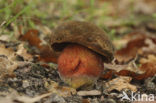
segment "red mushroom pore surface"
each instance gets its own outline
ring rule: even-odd
[[[71,44],[67,46],[66,46],[60,55],[58,59],[58,70],[62,78],[75,78],[73,77],[80,78],[86,76],[88,77],[97,78],[101,75],[102,72],[104,67],[103,64],[101,57],[97,54],[91,50],[83,46],[76,44]]]

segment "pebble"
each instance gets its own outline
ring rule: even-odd
[[[80,96],[96,96],[101,95],[101,91],[95,90],[92,90],[88,91],[79,91],[76,93]]]

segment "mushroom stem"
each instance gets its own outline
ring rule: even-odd
[[[76,88],[78,88],[84,85],[88,84],[92,84],[98,79],[102,72],[104,67],[103,64],[101,56],[100,56],[91,50],[83,46],[76,44],[71,44],[67,46],[66,46],[60,55],[58,59],[58,70],[62,79],[67,83],[73,87]]]

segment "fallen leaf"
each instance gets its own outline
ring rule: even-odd
[[[40,52],[39,55],[38,60],[41,61],[48,62],[52,62],[56,63],[57,61],[57,56],[53,51],[48,43],[42,43],[46,41],[40,39],[39,36],[39,31],[37,30],[32,29],[28,31],[18,39],[25,41],[26,41],[31,45],[38,48]]]
[[[28,54],[26,50],[23,46],[23,44],[17,45],[16,50],[14,50],[10,47],[4,46],[7,45],[8,42],[3,42],[5,43],[1,43],[0,46],[0,78],[3,78],[7,76],[14,76],[13,71],[20,65],[26,64],[26,62],[24,61],[18,61],[17,59],[17,55],[19,55],[23,57],[24,59],[28,60],[32,60],[32,55]]]
[[[104,79],[109,79],[113,77],[113,75],[125,76],[129,76],[133,78],[133,79],[140,80],[146,79],[146,78],[154,76],[156,73],[156,56],[153,55],[149,55],[147,59],[143,58],[140,60],[141,66],[137,67],[134,62],[129,62],[131,63],[123,65],[111,64],[105,64],[107,63],[103,64],[106,66],[104,67],[110,70],[104,70],[104,74],[102,74],[101,78]]]
[[[9,48],[6,48],[4,44],[0,44],[0,55],[4,55],[10,60],[15,60],[15,55],[16,55],[13,49]]]
[[[148,62],[152,63],[156,63],[156,56],[154,55],[148,55],[147,58],[141,58],[140,60],[140,64],[148,63]]]
[[[123,70],[125,70],[137,73],[138,74],[142,74],[145,72],[141,71],[140,70],[137,66],[136,67],[135,61],[132,61],[127,64],[119,65],[121,64],[114,64],[108,63],[104,63],[105,68],[118,72],[119,72]]]
[[[34,46],[38,48],[42,48],[41,44],[41,40],[38,38],[39,32],[39,31],[35,29],[31,29],[28,31],[23,35],[21,35],[19,39],[24,41],[28,41],[30,44],[30,45]]]
[[[127,62],[132,59],[135,58],[135,57],[137,53],[138,49],[144,46],[145,46],[144,39],[145,41],[145,37],[143,36],[138,38],[137,38],[133,40],[129,41],[126,47],[121,49],[117,51],[116,50],[115,57],[119,62]]]
[[[1,35],[0,38],[0,40],[5,41],[9,41],[10,37],[9,35]]]
[[[127,76],[134,77],[138,75],[140,75],[146,72],[142,70],[140,70],[140,68],[136,66],[135,61],[131,61],[130,63],[121,65],[119,64],[109,64],[111,63],[107,64],[107,63],[104,64],[105,68],[108,68],[104,70],[104,72],[100,78],[105,79],[110,79],[114,76],[112,75]]]
[[[139,80],[149,78],[147,77],[151,77],[155,75],[156,73],[156,56],[152,55],[148,55],[148,58],[146,59],[144,58],[140,59],[140,63],[142,64],[139,69],[143,71],[144,71],[146,72],[140,75],[136,75],[134,78]]]
[[[14,75],[13,72],[17,67],[19,65],[15,62],[16,58],[16,54],[13,49],[9,48],[6,48],[5,45],[1,44],[0,45],[0,77],[1,79],[4,78],[4,77],[9,75],[9,76],[13,75],[12,76]]]
[[[145,40],[145,44],[149,45],[146,47],[141,47],[143,48],[139,49],[138,54],[140,55],[151,54],[155,54],[156,56],[156,50],[155,52],[156,48],[156,42],[154,44],[154,38],[152,41],[152,39],[148,39],[148,38]],[[156,41],[156,37],[155,39]]]
[[[145,71],[145,73],[140,75],[135,76],[134,78],[139,80],[149,78],[147,77],[151,77],[155,75],[156,73],[156,63],[144,63],[146,64],[141,64],[143,65],[139,68],[144,71]]]
[[[91,102],[87,99],[82,99],[82,103],[89,103]]]
[[[18,47],[18,49],[16,53],[17,54],[23,57],[25,61],[26,60],[32,61],[33,59],[32,55],[26,52],[28,51],[25,49],[23,44],[20,44]]]
[[[131,35],[135,37],[130,37],[133,39],[129,40],[129,41],[125,47],[120,49],[116,51],[115,56],[115,57],[120,63],[124,63],[129,61],[133,59],[137,56],[137,54],[141,55],[145,55],[146,52],[146,54],[151,53],[153,52],[155,55],[156,41],[156,37],[154,36],[149,35],[140,33],[141,34],[137,33],[137,36],[133,35]],[[135,32],[134,34],[136,34]]]
[[[12,76],[14,75],[13,72],[17,67],[18,65],[17,64],[13,62],[8,59],[6,58],[8,57],[2,56],[0,58],[0,79],[3,79],[4,77],[9,75],[9,76],[13,75]]]
[[[105,89],[109,92],[113,90],[116,90],[121,91],[125,89],[128,89],[134,92],[138,91],[137,90],[137,87],[131,84],[130,85],[130,81],[133,79],[131,77],[121,76],[118,77],[112,80],[107,82],[105,85]]]
[[[110,71],[106,71],[102,74],[101,74],[100,78],[103,79],[111,79],[115,73],[114,72],[116,71],[112,70],[108,70]]]

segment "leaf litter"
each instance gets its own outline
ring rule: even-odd
[[[24,45],[30,46],[27,43],[22,41],[18,43],[12,43],[1,41],[0,49],[1,47],[0,55],[1,55],[0,59],[1,73],[0,77],[1,77],[0,89],[4,96],[1,100],[7,101],[11,103],[18,102],[30,103],[39,102],[48,102],[67,103],[67,101],[79,103],[88,102],[88,103],[92,102],[107,101],[114,101],[110,98],[118,98],[117,93],[122,93],[122,91],[127,91],[129,90],[135,92],[140,90],[143,94],[146,89],[153,92],[155,87],[155,82],[152,81],[155,80],[155,68],[156,59],[154,51],[151,52],[147,50],[152,50],[155,46],[155,38],[150,36],[143,36],[141,37],[138,33],[138,36],[134,37],[127,42],[127,47],[123,49],[118,50],[124,53],[121,53],[117,51],[116,55],[121,57],[120,58],[116,57],[116,59],[110,64],[104,64],[106,68],[103,75],[92,90],[84,91],[86,90],[76,90],[67,86],[67,85],[62,82],[57,71],[56,67],[50,66],[49,61],[53,61],[55,57],[51,59],[51,56],[44,54],[49,54],[53,52],[46,51],[50,49],[48,44],[44,43],[42,44],[38,34],[32,34],[39,32],[35,30],[29,30],[25,35],[26,37],[22,36],[22,40],[28,41],[32,47],[28,49],[33,49],[33,47],[37,48],[41,53],[35,52],[30,52]],[[144,85],[140,86],[136,85],[135,82],[139,82],[139,80],[145,80]],[[125,55],[130,56],[131,60],[127,59]],[[37,40],[33,40],[32,37],[33,35],[35,38],[39,38]],[[142,41],[142,44],[136,44],[140,41]],[[131,50],[134,50],[135,52],[132,53],[131,54]],[[16,91],[17,92],[13,92],[12,89]],[[141,55],[145,53],[147,55]],[[141,65],[137,65],[138,62]],[[104,80],[106,82],[100,82]],[[115,93],[114,90],[118,90]],[[4,94],[8,92],[10,94]],[[16,94],[16,97],[12,96]],[[152,83],[153,87],[150,86]],[[29,38],[29,33],[31,34]],[[44,40],[42,36],[42,41]],[[139,89],[142,88],[142,91]],[[130,47],[130,43],[132,43]],[[116,101],[120,101],[119,99]]]
[[[13,31],[17,40],[10,42],[11,38],[7,35],[0,36],[0,99],[0,103],[5,103],[3,102],[12,103],[71,103],[129,103],[129,101],[120,101],[120,98],[117,97],[122,94],[122,91],[131,91],[151,94],[152,93],[156,95],[156,57],[156,39],[155,35],[156,31],[154,23],[149,21],[145,22],[140,21],[135,24],[122,25],[121,22],[125,16],[132,14],[128,7],[133,4],[133,2],[122,0],[119,2],[114,0],[106,2],[113,2],[109,8],[110,10],[109,15],[119,15],[120,19],[116,20],[110,19],[103,23],[108,27],[108,28],[116,30],[116,35],[120,36],[125,33],[126,34],[119,39],[113,41],[117,49],[115,53],[115,59],[112,63],[108,64],[104,64],[106,69],[105,69],[103,74],[91,90],[76,90],[65,85],[60,78],[56,68],[54,66],[56,62],[57,54],[53,54],[53,52],[50,47],[48,43],[48,39],[51,32],[50,28],[43,25],[39,25],[36,29],[21,30],[22,32],[18,31],[18,27],[15,24],[11,23],[10,27]],[[152,15],[155,11],[155,0],[150,0],[148,3],[147,0],[141,0],[141,4],[139,1],[135,1],[134,6],[134,12],[138,14],[143,14]],[[96,23],[101,22],[94,18]],[[103,0],[98,1],[101,2],[100,5],[103,3]],[[96,14],[100,15],[101,11]]]

